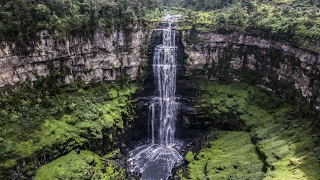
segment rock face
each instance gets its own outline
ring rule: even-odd
[[[239,34],[229,34],[225,35],[212,33],[202,34],[194,34],[190,32],[182,32],[183,45],[188,58],[185,63],[186,74],[192,76],[205,76],[209,78],[215,78],[238,81],[242,78],[248,78],[260,86],[273,91],[278,92],[283,95],[288,95],[290,90],[295,91],[299,91],[302,96],[305,97],[319,110],[320,98],[319,92],[320,82],[320,62],[319,54],[291,46],[284,42],[280,42]],[[78,78],[82,79],[86,83],[112,80],[121,75],[128,75],[131,80],[135,80],[141,70],[140,65],[148,63],[148,59],[140,49],[150,41],[151,30],[143,30],[143,28],[135,27],[129,34],[122,30],[114,31],[107,37],[104,31],[97,29],[95,32],[92,40],[75,37],[71,37],[60,40],[56,39],[46,31],[39,32],[39,40],[34,45],[34,51],[28,55],[18,56],[12,53],[15,48],[15,44],[6,42],[0,43],[0,89],[7,85],[15,85],[23,82],[27,80],[33,81],[37,80],[36,75],[41,76],[47,76],[50,72],[51,65],[56,69],[64,69],[67,73],[64,78],[64,84],[71,84]]]
[[[320,56],[316,53],[291,46],[286,43],[263,39],[256,37],[237,34],[229,34],[225,35],[212,33],[202,34],[195,34],[191,32],[184,32],[183,37],[183,42],[185,47],[185,51],[189,56],[186,62],[186,74],[192,76],[202,76],[213,79],[237,81],[245,79],[269,90],[279,93],[284,96],[289,97],[298,92],[304,97],[318,110],[320,109],[320,97],[319,93],[320,83]]]
[[[97,29],[94,33],[92,40],[74,37],[66,38],[62,40],[57,40],[50,35],[47,31],[42,31],[38,33],[39,39],[35,44],[35,51],[26,56],[17,56],[12,53],[16,45],[12,43],[2,42],[0,45],[0,88],[2,88],[6,85],[15,85],[23,82],[27,80],[33,81],[37,80],[35,74],[42,76],[47,76],[50,72],[49,64],[52,64],[55,69],[68,69],[64,81],[65,85],[73,83],[75,79],[80,78],[87,83],[92,81],[99,82],[106,80],[113,80],[120,75],[129,75],[132,81],[138,76],[140,65],[147,62],[147,58],[142,56],[141,49],[142,45],[147,43],[150,31],[141,29],[137,26],[130,33],[126,33],[122,30],[113,31],[109,36],[106,36],[104,31]]]

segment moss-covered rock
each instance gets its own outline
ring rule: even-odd
[[[20,164],[20,167],[40,161],[42,164],[66,154],[77,149],[88,149],[103,152],[110,151],[118,142],[116,141],[123,130],[125,124],[130,123],[134,116],[131,103],[132,95],[139,89],[137,84],[132,83],[128,85],[123,85],[120,87],[115,84],[102,84],[80,91],[58,94],[54,96],[47,96],[43,97],[39,96],[43,99],[42,104],[37,104],[39,115],[34,114],[31,116],[30,109],[33,109],[33,99],[27,99],[22,102],[30,102],[24,104],[16,121],[5,121],[3,116],[0,118],[4,125],[1,136],[0,153],[0,178],[10,176],[8,170]],[[30,128],[23,131],[21,124],[17,123],[24,117],[34,116],[40,119],[37,129]],[[22,173],[31,175],[35,171],[35,167],[27,169]],[[15,117],[17,113],[7,112],[7,116]],[[19,109],[19,103],[15,106],[11,106],[8,108]],[[10,96],[5,97],[10,99]]]
[[[210,142],[210,148],[206,148],[202,149],[200,153],[195,157],[195,160],[188,164],[189,179],[254,179],[261,179],[264,174],[262,170],[264,165],[255,151],[255,146],[251,142],[250,133],[246,132],[238,131],[220,131],[217,140]]]
[[[272,93],[262,89],[244,84],[237,84],[221,85],[216,82],[205,80],[199,80],[195,81],[200,85],[202,100],[198,103],[201,105],[203,112],[202,116],[207,124],[218,125],[223,128],[226,122],[231,123],[234,128],[241,130],[241,127],[248,127],[250,132],[220,132],[218,139],[210,142],[210,148],[204,148],[188,165],[189,179],[203,179],[203,178],[218,179],[305,179],[317,180],[320,175],[319,171],[320,165],[317,152],[319,132],[313,126],[314,120],[307,119],[300,115],[295,106],[289,104]],[[240,167],[247,167],[243,169]]]
[[[116,180],[120,180],[125,179],[125,170],[118,167],[111,163],[113,162],[107,158],[102,158],[98,155],[90,151],[81,151],[77,152],[72,150],[70,153],[55,160],[47,164],[42,166],[38,169],[34,180],[43,180],[66,179],[92,179],[111,180],[109,179]]]
[[[194,160],[194,156],[196,156],[190,151],[188,151],[184,158],[186,161],[190,163],[191,162]]]

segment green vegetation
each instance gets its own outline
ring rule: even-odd
[[[164,5],[169,6],[179,6],[190,9],[197,10],[197,11],[202,10],[209,10],[222,8],[231,4],[232,4],[239,1],[237,0],[201,0],[203,1],[195,0],[166,0],[168,1],[164,1]]]
[[[112,29],[121,28],[128,30],[135,24],[142,24],[147,23],[155,19],[160,17],[162,12],[152,0],[121,0],[117,1],[111,0],[48,0],[44,1],[36,0],[17,0],[13,1],[9,0],[2,0],[0,3],[0,39],[16,43],[15,54],[25,54],[33,50],[33,44],[37,39],[37,33],[41,30],[48,30],[53,35],[62,40],[64,37],[75,36],[81,36],[86,38],[90,38],[96,28],[103,28],[107,34],[111,32]]]
[[[203,10],[207,10],[220,9],[231,5],[236,3],[241,2],[248,4],[252,3],[254,1],[244,0],[201,0],[203,1],[195,0],[163,0],[163,5],[168,6],[181,7],[191,9],[198,11]],[[265,1],[261,0],[258,2],[265,2],[269,4],[280,5],[284,5],[292,7],[298,7],[302,8],[311,7],[320,7],[320,1],[318,0],[279,0]]]
[[[185,160],[188,162],[192,162],[194,159],[194,154],[190,151],[189,150],[185,156]]]
[[[272,93],[262,89],[244,84],[237,84],[221,85],[213,81],[199,79],[195,81],[200,85],[202,99],[199,103],[204,111],[202,117],[206,124],[225,125],[232,124],[239,130],[244,129],[251,132],[238,131],[232,132],[220,131],[216,130],[217,140],[210,140],[207,144],[208,147],[201,150],[198,154],[194,155],[192,152],[188,152],[185,158],[190,162],[187,169],[190,179],[202,179],[206,177],[210,179],[289,179],[304,179],[317,180],[320,175],[319,171],[320,165],[319,161],[320,155],[319,131],[313,126],[315,122],[300,115],[297,107],[287,103]],[[266,170],[264,173],[263,162],[266,166]],[[259,161],[256,153],[258,152],[260,159]],[[242,128],[249,127],[249,129]]]
[[[82,83],[74,84],[76,90],[72,91],[72,88],[60,88],[60,93],[54,94],[47,91],[42,92],[44,88],[40,88],[34,91],[26,89],[10,93],[1,97],[0,102],[1,109],[0,114],[1,131],[0,138],[1,142],[0,147],[0,177],[4,176],[8,169],[15,167],[17,163],[26,162],[27,166],[22,171],[32,177],[35,168],[34,163],[38,156],[49,160],[57,158],[73,150],[80,149],[85,149],[96,150],[102,153],[110,150],[117,144],[117,140],[123,129],[134,117],[133,108],[131,104],[131,97],[138,89],[138,85],[133,83],[127,84],[115,83],[105,83],[98,85],[85,88]]]
[[[250,133],[246,132],[236,131],[231,132],[224,131],[220,132],[217,140],[210,142],[210,147],[202,149],[196,157],[196,160],[192,161],[188,164],[189,179],[219,179],[223,180],[228,179],[262,179],[264,173],[262,172],[263,166],[263,162],[260,160],[258,155],[256,154],[255,147],[251,142]]]
[[[181,10],[185,18],[180,20],[188,23],[183,23],[182,30],[190,30],[194,33],[206,33],[210,32],[225,33],[233,33],[235,32],[262,37],[267,39],[271,39],[288,42],[293,45],[299,46],[316,52],[320,52],[319,44],[320,34],[320,15],[319,8],[310,4],[309,1],[302,1],[298,3],[298,1],[244,1],[239,1],[220,9],[212,8],[207,8],[203,4],[202,9],[208,11],[195,11],[188,9]],[[297,7],[303,3],[307,5],[306,7]]]
[[[213,81],[212,82],[204,80],[199,80],[195,81],[200,85],[202,99],[201,103],[201,107],[204,108],[204,117],[210,117],[214,119],[235,120],[233,119],[239,120],[244,118],[240,118],[249,113],[250,115],[250,110],[255,111],[258,109],[249,109],[254,106],[263,108],[271,114],[280,108],[285,105],[284,101],[278,97],[274,93],[258,88],[260,87],[250,86],[246,84],[237,84],[221,85],[217,82]],[[250,126],[256,122],[252,122],[246,121],[246,125]]]
[[[64,69],[53,70],[53,65],[52,70],[47,77],[37,76],[38,82],[25,82],[17,92],[9,90],[0,96],[0,179],[8,178],[7,173],[19,164],[22,172],[27,178],[46,179],[125,179],[124,170],[119,169],[111,157],[120,158],[118,150],[101,158],[96,154],[104,154],[116,145],[120,134],[134,117],[131,101],[132,95],[139,89],[137,84],[118,82],[87,86],[80,80],[69,86],[63,86]],[[320,156],[319,132],[312,127],[320,118],[306,119],[310,117],[300,103],[292,106],[270,92],[244,84],[221,85],[216,82],[197,80],[200,86],[202,99],[200,103],[203,110],[201,116],[207,125],[226,127],[232,130],[243,130],[234,132],[222,131],[217,132],[218,139],[207,142],[207,147],[198,153],[188,152],[184,158],[188,163],[189,179],[312,179],[319,178]],[[97,28],[103,29],[107,35],[113,30],[122,28],[127,34],[131,32],[134,24],[147,25],[151,22],[158,21],[163,12],[163,7],[155,4],[153,0],[30,0],[0,0],[0,38],[2,42],[15,42],[12,54],[21,55],[34,51],[34,45],[41,30],[47,30],[55,39],[63,41],[65,37],[78,36],[90,39]],[[205,0],[201,1],[191,0],[165,0],[164,5],[177,7],[171,9],[176,13],[182,12],[184,19],[180,19],[181,30],[188,30],[191,34],[215,32],[220,33],[238,33],[286,42],[319,53],[320,49],[320,0],[277,0],[271,1],[259,0]],[[46,162],[53,161],[36,170],[36,161]],[[187,42],[192,43],[199,41],[195,36]],[[146,54],[148,49],[146,44],[141,50]],[[229,75],[226,73],[221,75],[220,79]],[[264,163],[267,169],[264,173]]]
[[[45,165],[41,166],[38,170],[36,176],[33,178],[36,180],[44,180],[67,179],[90,179],[113,180],[121,180],[126,179],[125,170],[118,167],[116,161],[109,157],[110,155],[108,154],[101,158],[100,156],[92,152],[88,151],[81,151],[77,152],[73,151],[68,154],[57,159]],[[111,156],[114,158],[119,158],[121,157],[119,149],[118,151],[112,153]]]

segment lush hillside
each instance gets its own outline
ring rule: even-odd
[[[229,33],[238,32],[261,37],[263,38],[289,42],[291,44],[320,53],[319,45],[320,33],[320,18],[319,5],[318,1],[248,1],[242,0],[244,1],[234,2],[221,8],[216,8],[215,3],[208,3],[201,6],[196,4],[201,2],[192,3],[185,6],[186,0],[182,4],[183,7],[188,7],[187,9],[179,9],[184,13],[185,17],[182,21],[186,22],[183,27],[184,29],[188,29],[194,32],[206,32]],[[191,9],[200,10],[202,11],[195,11]],[[203,8],[197,8],[198,6]]]
[[[79,155],[80,150],[90,150],[102,154],[113,149],[118,144],[120,135],[123,129],[127,128],[129,123],[134,117],[134,111],[131,103],[132,97],[139,89],[138,85],[133,83],[124,83],[118,82],[95,85],[85,87],[85,84],[80,80],[69,87],[57,87],[52,89],[60,89],[60,92],[54,92],[38,87],[34,90],[30,90],[26,88],[22,88],[18,91],[4,95],[0,94],[0,124],[1,128],[0,139],[0,179],[18,179],[24,176],[29,179],[34,175],[37,168],[34,163],[44,164],[69,153],[71,150],[77,150]],[[23,173],[17,175],[11,171],[22,163],[20,171]],[[91,154],[95,160],[99,156]],[[39,84],[44,82],[37,81]],[[83,159],[79,159],[80,163]]]
[[[36,39],[38,30],[48,30],[52,33],[57,30],[60,36],[80,35],[86,37],[90,37],[94,29],[97,27],[103,28],[108,34],[111,29],[119,27],[128,28],[130,24],[135,24],[149,21],[160,12],[153,0],[121,0],[117,1],[111,0],[43,0],[18,0],[14,1],[8,0],[2,0],[0,3],[0,39],[3,40],[16,42],[19,47],[21,48],[19,53],[26,53],[27,47],[32,47],[32,42]]]
[[[238,0],[200,0],[202,1],[196,0],[164,0],[164,4],[165,6],[169,6],[182,7],[191,9],[196,10],[209,10],[222,8],[229,5],[234,3],[235,2],[240,1]]]
[[[250,131],[222,131],[215,129],[213,133],[208,137],[208,141],[203,149],[199,152],[193,152],[189,151],[185,156],[185,160],[189,162],[187,166],[187,173],[178,172],[182,180],[191,179],[247,179],[282,180],[286,179],[303,180],[318,180],[320,167],[319,158],[320,151],[318,129],[314,128],[315,124],[310,118],[301,116],[301,110],[296,109],[296,105],[291,105],[285,102],[274,93],[252,86],[242,83],[233,83],[226,85],[222,85],[214,81],[195,79],[200,87],[201,101],[196,104],[204,109],[202,116],[206,119],[206,125],[215,124],[220,127],[228,124],[232,124],[231,128],[245,130],[249,127]],[[188,177],[184,177],[188,172]]]
[[[253,0],[204,0],[198,1],[200,0],[163,0],[163,4],[166,6],[170,6],[181,7],[187,8],[195,10],[210,10],[223,8],[231,5],[238,2],[241,2],[250,3],[255,1]],[[298,7],[320,7],[320,1],[318,0],[272,0],[268,1],[264,0],[260,0],[259,2],[266,2],[269,4],[280,5],[284,5]]]
[[[134,24],[147,22],[157,17],[161,14],[161,3],[166,6],[182,7],[185,15],[185,21],[190,22],[186,28],[191,29],[194,24],[194,30],[205,32],[214,31],[221,33],[228,33],[236,31],[240,32],[244,32],[261,37],[288,41],[293,44],[313,50],[319,51],[317,47],[320,37],[320,0],[275,0],[271,1],[261,0],[229,0],[225,1],[219,0],[205,0],[201,1],[193,0],[165,0],[161,1],[145,0],[141,1],[137,0],[101,0],[97,1],[89,0],[48,0],[44,1],[36,0],[19,0],[15,1],[3,0],[0,3],[0,39],[15,42],[18,47],[16,54],[25,54],[32,50],[32,42],[36,39],[38,30],[46,29],[53,33],[54,31],[59,32],[58,38],[73,35],[88,37],[92,35],[93,30],[97,27],[103,28],[108,34],[112,28],[122,27],[123,29],[130,28],[129,24]]]

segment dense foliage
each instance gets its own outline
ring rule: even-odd
[[[22,159],[26,159],[28,165],[22,171],[27,174],[33,175],[36,168],[32,159],[39,156],[48,158],[48,160],[57,158],[68,153],[72,150],[81,149],[97,150],[99,153],[111,150],[117,144],[116,140],[124,127],[128,126],[129,121],[134,118],[133,108],[131,102],[132,96],[138,89],[137,84],[117,83],[104,83],[100,85],[85,87],[84,83],[79,80],[73,87],[59,87],[61,92],[54,94],[42,88],[35,90],[22,89],[19,91],[0,96],[0,124],[1,128],[0,139],[0,180],[9,173],[8,169],[15,167]],[[48,78],[44,78],[43,83],[48,82]]]
[[[200,10],[210,10],[223,8],[235,3],[240,2],[251,3],[255,1],[249,0],[198,0],[163,0],[163,4],[166,6],[169,6],[182,7],[199,11]],[[315,6],[320,7],[320,0],[273,0],[271,1],[259,0],[259,2],[263,2],[264,1],[269,3],[270,4],[280,5],[284,5],[292,7],[306,7]]]
[[[163,5],[171,7],[181,7],[196,10],[209,10],[222,8],[239,1],[239,0],[199,0],[163,0],[162,3]]]
[[[89,151],[80,151],[76,152],[74,151],[51,162],[43,166],[38,169],[34,180],[55,179],[91,179],[110,180],[108,179],[117,180],[121,180],[126,179],[126,171],[120,167],[117,166],[117,162],[113,159],[121,158],[120,151],[116,150],[102,157],[99,156],[99,155]]]
[[[278,5],[278,4],[261,1],[241,1],[222,9],[219,9],[211,11],[194,11],[187,9],[183,10],[185,17],[184,21],[189,22],[184,28],[197,32],[208,32],[229,33],[238,32],[261,37],[268,39],[274,39],[280,41],[285,41],[290,43],[316,52],[320,52],[320,49],[318,48],[320,36],[320,13],[317,7],[313,6],[303,7],[291,6],[290,3]]]
[[[201,100],[195,104],[203,109],[202,116],[206,120],[205,125],[216,124],[215,127],[223,125],[224,129],[228,129],[228,122],[241,129],[245,126],[249,127],[251,131],[220,131],[215,129],[213,133],[209,137],[205,147],[199,152],[188,152],[184,158],[189,162],[187,166],[188,177],[184,177],[186,173],[182,170],[178,173],[182,180],[189,179],[289,179],[301,180],[304,179],[316,180],[319,176],[319,170],[320,164],[318,163],[320,155],[318,129],[314,128],[314,123],[308,118],[299,117],[302,111],[294,111],[295,107],[285,102],[274,93],[256,87],[241,83],[222,85],[214,81],[198,79],[194,81],[197,82],[200,88]]]
[[[3,40],[16,42],[19,47],[24,50],[28,47],[32,46],[31,42],[35,40],[38,31],[44,29],[52,32],[56,30],[63,36],[78,35],[83,35],[87,37],[91,36],[94,29],[98,27],[105,29],[107,33],[113,28],[119,27],[126,28],[130,25],[149,21],[151,12],[156,13],[156,5],[153,0],[14,0],[2,0],[0,3],[0,39]]]

